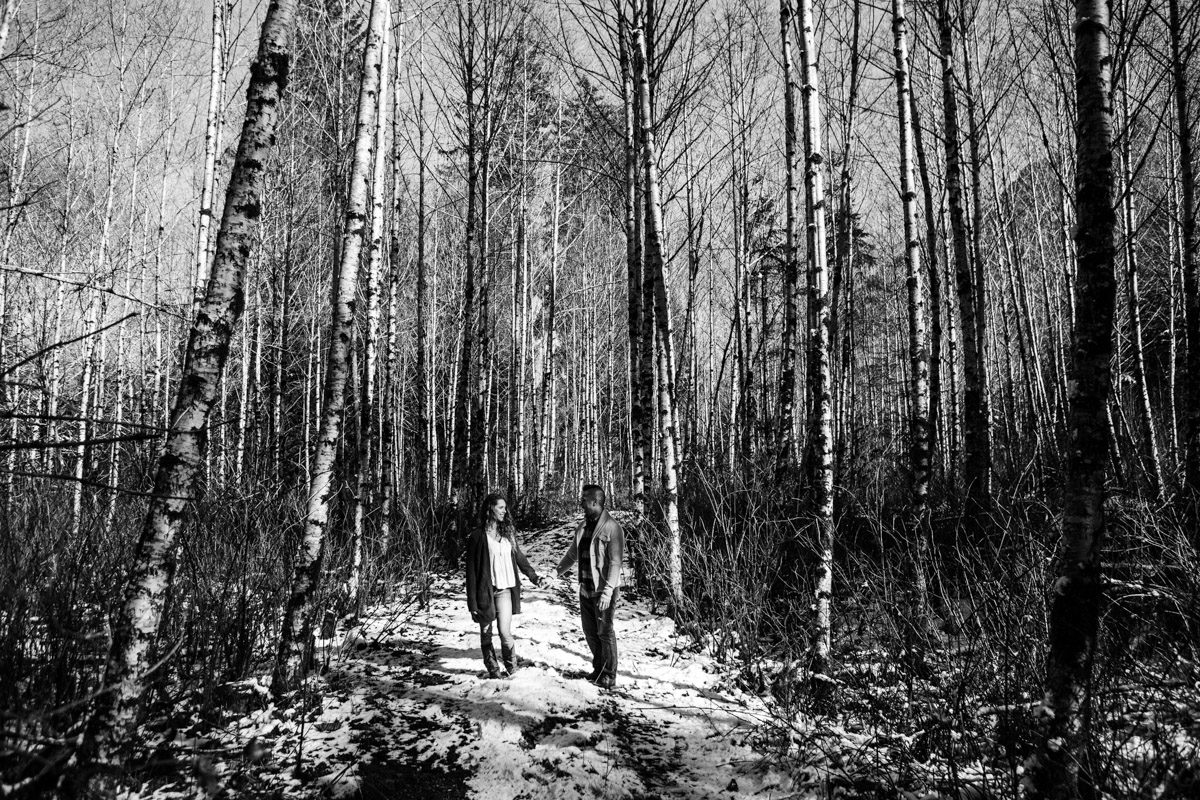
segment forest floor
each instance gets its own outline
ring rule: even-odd
[[[645,600],[625,595],[616,611],[620,658],[617,687],[607,692],[586,682],[591,660],[579,625],[576,580],[553,580],[554,565],[569,543],[573,521],[522,536],[523,546],[544,583],[539,589],[526,585],[514,629],[523,666],[512,678],[488,679],[483,667],[477,627],[467,612],[461,576],[433,577],[421,602],[419,592],[367,609],[358,624],[323,641],[324,674],[310,680],[308,702],[283,709],[269,703],[265,678],[243,683],[240,708],[191,742],[174,739],[172,750],[190,745],[194,755],[190,777],[144,786],[135,798],[223,797],[502,798],[779,798],[795,796],[791,778],[754,749],[755,733],[770,716],[763,700],[738,690],[709,655],[697,649]]]

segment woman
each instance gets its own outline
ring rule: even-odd
[[[540,585],[540,580],[517,544],[512,525],[508,522],[506,500],[499,494],[490,494],[483,500],[481,525],[470,534],[467,545],[466,584],[468,606],[473,620],[479,623],[482,655],[490,678],[501,677],[492,639],[492,624],[496,623],[501,641],[502,660],[509,677],[518,669],[514,640],[511,631],[512,615],[520,613],[521,585],[519,573],[524,573],[535,587]]]

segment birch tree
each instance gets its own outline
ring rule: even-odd
[[[379,64],[379,83],[376,97],[370,206],[370,237],[367,260],[367,321],[359,425],[359,442],[352,516],[353,521],[351,565],[347,588],[351,599],[351,607],[357,612],[361,605],[361,575],[364,556],[364,518],[371,499],[375,429],[373,424],[377,409],[378,357],[381,324],[384,250],[384,202],[387,118],[390,86],[388,78],[390,29],[391,25],[390,12],[385,1],[385,21]]]
[[[313,448],[305,521],[294,563],[290,595],[286,603],[272,685],[273,694],[280,695],[291,689],[302,675],[302,666],[315,591],[319,584],[324,564],[330,503],[336,493],[333,472],[341,436],[354,335],[355,309],[360,255],[363,248],[369,213],[368,178],[372,170],[378,104],[377,95],[381,88],[384,40],[390,15],[388,0],[372,0],[363,57],[352,162],[338,268],[332,287],[333,318],[326,358],[319,429]]]
[[[195,496],[210,412],[217,395],[234,331],[244,306],[244,283],[246,266],[260,223],[266,164],[273,147],[283,91],[286,85],[297,6],[296,0],[273,0],[267,11],[247,92],[247,110],[227,193],[206,294],[191,329],[186,359],[177,390],[166,441],[156,467],[153,491],[113,631],[102,684],[110,690],[97,694],[86,730],[81,760],[111,757],[133,727],[142,695],[150,651],[157,633],[174,563],[177,536]]]
[[[641,132],[636,129],[635,106],[639,101],[635,95],[629,22],[622,8],[618,24],[618,47],[621,75],[621,87],[624,129],[625,167],[624,203],[626,242],[628,335],[629,345],[629,410],[632,465],[631,491],[636,515],[640,518],[645,512],[645,496],[647,477],[644,415],[648,413],[643,404],[643,391],[640,379],[641,375],[643,315],[642,294],[643,270],[643,243],[640,224],[641,212],[638,201],[638,138]]]
[[[811,372],[808,378],[809,406],[812,410],[811,433],[811,511],[815,526],[818,563],[815,587],[816,614],[812,669],[818,696],[824,695],[830,662],[832,626],[831,611],[833,575],[834,513],[833,481],[834,475],[832,385],[830,370],[830,346],[831,342],[829,276],[827,258],[821,115],[818,95],[819,79],[814,17],[811,0],[799,0],[799,17],[801,50],[804,73],[801,95],[804,129],[808,288],[812,316],[809,340]]]
[[[650,82],[646,43],[645,17],[635,27],[633,61],[637,76],[640,116],[642,158],[646,192],[645,269],[654,279],[654,304],[658,384],[660,450],[663,496],[663,511],[668,537],[668,583],[675,609],[680,609],[683,599],[681,549],[676,468],[677,448],[673,408],[674,366],[672,327],[668,298],[669,276],[662,252],[663,221],[660,182],[650,96]]]
[[[477,199],[480,170],[479,163],[480,144],[479,103],[476,97],[478,78],[478,38],[474,0],[465,0],[466,7],[459,1],[455,10],[460,79],[463,87],[466,167],[466,212],[464,238],[465,269],[462,314],[462,344],[456,376],[453,409],[453,457],[450,498],[458,513],[459,536],[465,538],[465,519],[468,483],[469,447],[472,440],[470,428],[472,417],[469,391],[474,361],[476,315],[476,248],[479,227]]]
[[[963,187],[957,90],[958,82],[953,43],[953,23],[949,0],[938,0],[938,22],[943,99],[946,183],[959,309],[963,364],[964,477],[968,517],[976,520],[990,505],[992,468],[986,385],[982,357],[982,328],[977,317],[985,312],[978,304],[976,273],[969,243]]]
[[[193,316],[198,312],[205,290],[204,284],[210,251],[210,231],[213,214],[213,199],[215,183],[219,130],[223,100],[225,68],[224,64],[225,0],[213,0],[212,29],[212,42],[210,58],[210,81],[205,133],[204,156],[200,204],[197,223],[197,239],[194,264]]]
[[[557,342],[556,326],[558,314],[558,280],[562,254],[561,231],[562,195],[562,165],[558,162],[553,166],[552,184],[550,194],[550,228],[551,248],[549,270],[545,286],[545,298],[542,304],[542,334],[543,348],[541,390],[538,409],[538,452],[535,485],[535,495],[540,506],[543,501],[548,476],[554,465],[556,426],[555,416],[557,376],[554,359]],[[557,102],[555,153],[562,153],[562,104]]]
[[[417,237],[416,272],[416,355],[415,370],[417,417],[417,484],[419,497],[430,497],[437,482],[437,473],[432,461],[436,448],[431,432],[433,423],[431,409],[427,305],[430,301],[428,267],[426,254],[427,222],[426,194],[427,190],[427,153],[425,111],[425,82],[420,79],[415,113],[418,129],[417,151],[418,171],[418,184],[416,214]],[[399,148],[396,148],[396,163],[393,187],[397,200],[394,211],[396,219],[393,225],[393,240],[398,236],[400,211],[399,204],[400,161]],[[399,77],[399,47],[397,51],[395,74]],[[398,110],[394,117],[394,125],[398,124],[400,116]],[[399,141],[398,130],[392,140]],[[392,267],[395,272],[397,262],[394,258]],[[420,45],[423,60],[424,41]],[[398,243],[393,243],[398,253]]]
[[[1120,144],[1121,204],[1122,214],[1126,288],[1127,292],[1129,333],[1135,386],[1137,394],[1137,410],[1144,434],[1144,455],[1148,461],[1145,470],[1154,497],[1159,500],[1163,499],[1165,482],[1160,456],[1149,388],[1147,383],[1139,268],[1138,237],[1134,202],[1133,175],[1130,154],[1131,146],[1130,137],[1132,129],[1130,118],[1127,86],[1120,87],[1120,101],[1121,115],[1127,131]]]
[[[929,450],[932,457],[938,444],[938,433],[942,428],[941,417],[942,403],[941,380],[943,367],[942,350],[942,313],[941,282],[939,273],[937,223],[934,208],[932,183],[920,120],[910,78],[908,82],[911,118],[910,124],[920,177],[925,212],[926,268],[929,289],[930,347],[928,363],[929,375]],[[940,452],[945,452],[944,446]]]
[[[920,245],[913,171],[911,100],[906,14],[904,0],[892,0],[894,53],[899,145],[900,195],[903,211],[906,277],[908,293],[910,384],[909,456],[911,520],[910,524],[912,579],[910,606],[916,617],[912,620],[920,625],[925,613],[926,593],[924,569],[929,487],[931,468],[931,427],[930,423],[928,341],[920,259]]]
[[[780,19],[784,106],[785,229],[784,258],[784,323],[781,348],[782,352],[779,392],[779,440],[777,445],[778,471],[786,470],[794,459],[795,435],[794,422],[796,338],[798,324],[796,297],[799,270],[797,250],[796,211],[796,122],[792,51],[792,34],[795,14],[792,0],[780,0]]]
[[[1184,285],[1185,337],[1187,348],[1186,374],[1188,378],[1184,404],[1188,410],[1185,425],[1185,489],[1190,510],[1194,544],[1200,547],[1200,262],[1197,255],[1200,243],[1197,227],[1195,176],[1196,167],[1192,141],[1194,120],[1191,114],[1183,29],[1178,0],[1169,0],[1169,24],[1171,55],[1172,86],[1178,147],[1181,189],[1180,210],[1180,243]]]
[[[20,0],[3,0],[3,3],[0,7],[0,57],[3,57],[6,43],[8,38],[12,23],[16,17]],[[4,101],[4,97],[0,94],[0,111],[7,110],[8,108]]]
[[[1076,75],[1076,307],[1089,310],[1076,319],[1072,348],[1068,459],[1063,512],[1063,532],[1051,598],[1044,694],[1037,717],[1041,727],[1038,747],[1026,763],[1025,785],[1028,798],[1072,798],[1095,795],[1086,743],[1087,723],[1078,712],[1089,685],[1103,596],[1101,554],[1106,536],[1104,502],[1109,433],[1107,413],[1111,376],[1112,337],[1115,302],[1115,217],[1110,18],[1108,0],[1076,0],[1074,32]]]

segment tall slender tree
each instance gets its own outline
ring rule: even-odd
[[[1144,436],[1142,451],[1146,460],[1145,470],[1153,496],[1160,501],[1164,496],[1165,482],[1146,372],[1146,359],[1144,343],[1138,245],[1138,234],[1134,201],[1133,170],[1131,163],[1131,127],[1127,86],[1124,82],[1119,89],[1121,116],[1127,131],[1120,144],[1121,199],[1126,286],[1130,345],[1137,402],[1137,412]]]
[[[1094,658],[1102,597],[1101,554],[1105,538],[1105,476],[1109,443],[1108,409],[1115,300],[1115,215],[1110,12],[1107,0],[1075,0],[1076,123],[1076,306],[1089,312],[1077,317],[1072,342],[1068,464],[1064,496],[1063,531],[1051,598],[1044,694],[1039,715],[1041,730],[1038,747],[1026,765],[1026,795],[1034,799],[1095,796],[1094,777],[1084,736],[1088,732],[1081,706],[1086,697]]]
[[[818,695],[823,696],[828,685],[826,673],[829,667],[832,648],[832,608],[834,525],[834,462],[832,381],[830,358],[831,336],[829,271],[827,258],[823,153],[818,64],[819,55],[815,33],[815,22],[811,0],[799,0],[799,15],[801,51],[804,74],[801,96],[804,123],[805,185],[807,240],[808,291],[812,313],[809,348],[808,398],[812,415],[810,436],[811,514],[814,522],[818,559],[815,589],[816,610],[812,670]]]
[[[777,470],[781,472],[788,469],[795,457],[795,427],[794,422],[796,345],[798,322],[796,297],[799,273],[796,222],[796,122],[794,74],[792,51],[792,40],[795,13],[792,0],[780,0],[780,22],[784,101],[785,230],[783,263],[784,323],[782,335],[779,392],[779,410],[777,452]]]
[[[669,275],[662,251],[663,223],[658,154],[653,121],[650,90],[649,63],[647,52],[646,21],[644,17],[634,29],[633,63],[637,76],[641,134],[640,139],[646,196],[645,253],[645,269],[654,281],[655,341],[658,383],[659,426],[663,513],[668,541],[668,583],[674,607],[679,610],[683,600],[681,547],[681,536],[678,512],[677,459],[678,452],[673,408],[674,398],[674,374],[673,333],[668,299]]]
[[[368,179],[371,173],[376,132],[375,120],[383,70],[383,45],[390,16],[388,0],[372,0],[362,64],[353,154],[338,268],[332,284],[332,321],[326,358],[319,427],[313,449],[303,531],[294,560],[290,594],[285,607],[271,690],[278,696],[292,689],[301,676],[314,595],[321,579],[325,556],[330,505],[336,490],[333,475],[341,437],[354,338],[356,296],[359,266],[369,215]]]
[[[429,354],[427,306],[430,302],[429,280],[427,256],[427,152],[425,114],[425,82],[420,78],[415,114],[418,131],[417,153],[418,169],[418,183],[416,217],[417,233],[417,254],[415,267],[417,271],[416,336],[416,353],[415,372],[417,415],[417,483],[419,496],[431,496],[437,481],[437,473],[432,461],[436,448],[431,434],[433,422],[431,412],[431,377],[429,373]],[[396,218],[393,224],[393,237],[398,236],[399,210],[395,208]],[[396,168],[398,173],[400,164],[399,148],[396,148]],[[398,206],[401,193],[395,188]],[[392,269],[394,274],[398,264],[393,260]],[[422,40],[421,51],[423,56],[425,46]],[[399,70],[398,63],[395,72],[398,78]],[[398,125],[399,113],[394,117]]]
[[[219,132],[224,98],[225,0],[213,0],[209,95],[206,121],[204,155],[200,205],[197,222],[197,242],[196,246],[193,300],[193,317],[198,310],[204,296],[210,249],[210,231],[212,222]]]
[[[479,34],[475,16],[476,8],[475,0],[459,0],[455,8],[459,69],[464,101],[463,124],[465,128],[464,143],[466,159],[466,209],[464,243],[465,269],[462,312],[462,343],[455,380],[453,436],[453,457],[450,498],[457,511],[459,536],[465,536],[465,512],[469,504],[468,491],[471,437],[472,403],[469,393],[475,358],[477,303],[477,245],[479,240],[478,191],[480,176],[480,105],[477,95],[479,79]]]
[[[966,491],[968,517],[976,520],[990,508],[992,472],[990,427],[982,352],[982,327],[977,317],[986,311],[978,306],[976,270],[971,252],[965,204],[958,109],[958,82],[954,46],[954,23],[949,0],[938,0],[938,23],[943,97],[946,186],[953,251],[962,347],[963,373],[963,418],[964,480]]]
[[[244,306],[244,282],[247,259],[254,246],[260,221],[266,167],[274,144],[282,93],[286,85],[297,9],[296,0],[272,0],[261,28],[258,52],[247,91],[247,109],[227,193],[205,298],[194,321],[165,444],[157,465],[152,495],[125,589],[124,600],[115,622],[103,683],[111,690],[97,694],[86,730],[81,761],[112,756],[134,724],[142,695],[150,650],[157,635],[163,607],[174,566],[176,537],[196,494],[209,414],[217,395],[232,336]]]
[[[1187,347],[1185,407],[1188,411],[1185,427],[1185,471],[1184,482],[1194,536],[1193,543],[1200,547],[1200,256],[1196,255],[1200,246],[1200,235],[1197,228],[1196,188],[1193,134],[1194,119],[1191,114],[1183,20],[1180,13],[1179,0],[1169,0],[1169,30],[1171,51],[1172,81],[1181,188],[1180,211],[1180,243],[1184,285],[1185,339]]]
[[[629,410],[632,465],[632,493],[636,513],[640,518],[645,512],[645,495],[647,480],[646,460],[647,456],[644,417],[649,411],[644,407],[641,380],[642,348],[646,346],[642,338],[643,326],[642,284],[643,278],[643,243],[639,219],[641,212],[638,201],[639,173],[636,117],[635,106],[638,101],[634,85],[630,23],[622,6],[618,24],[618,46],[624,119],[625,181],[624,191],[626,242],[628,333],[629,347]]]
[[[941,377],[943,369],[942,348],[942,307],[940,269],[938,259],[938,242],[936,214],[934,207],[932,181],[915,97],[909,80],[910,92],[911,128],[921,183],[924,206],[925,236],[925,261],[928,275],[930,334],[929,369],[929,414],[930,424],[929,445],[931,456],[938,451],[938,434],[942,427],[941,417],[942,405]],[[941,458],[933,462],[941,464]]]
[[[361,605],[361,578],[364,556],[364,533],[365,517],[372,498],[375,427],[374,422],[378,409],[379,344],[381,335],[382,299],[384,263],[384,205],[386,178],[386,140],[390,85],[388,79],[391,15],[388,2],[384,2],[386,18],[381,46],[379,86],[376,95],[375,125],[372,157],[369,236],[366,295],[367,307],[367,323],[359,403],[358,448],[352,514],[353,519],[351,566],[348,583],[351,605],[356,611]]]
[[[928,341],[920,256],[920,245],[913,171],[911,97],[906,14],[904,0],[892,0],[895,77],[897,99],[899,144],[900,194],[903,211],[906,277],[908,291],[910,408],[909,437],[911,523],[909,531],[911,542],[912,585],[910,606],[919,620],[923,619],[926,605],[925,566],[926,556],[925,549],[931,460],[931,426],[929,414],[929,384]]]

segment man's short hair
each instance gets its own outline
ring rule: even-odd
[[[581,495],[584,499],[597,500],[603,507],[606,502],[606,496],[603,486],[596,484],[585,484],[581,490]]]

